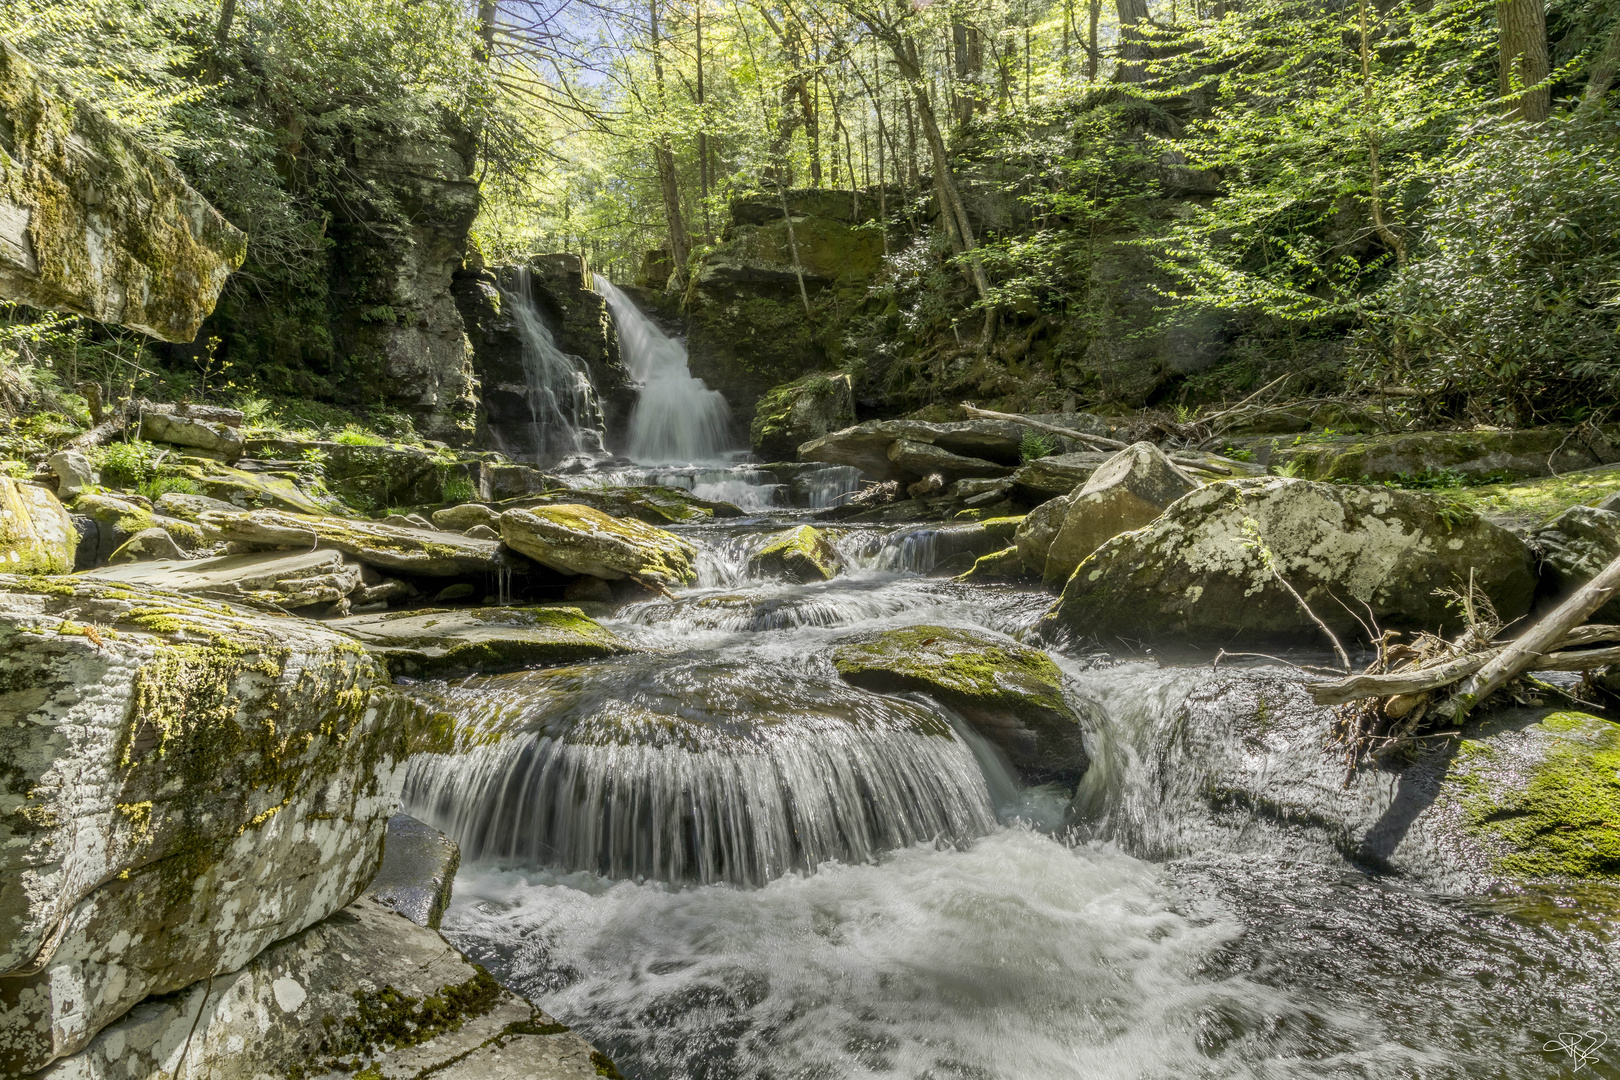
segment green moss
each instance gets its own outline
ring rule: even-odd
[[[1525,783],[1515,772],[1503,770],[1502,750],[1482,740],[1464,740],[1458,751],[1457,772],[1465,794],[1462,803],[1467,826],[1497,851],[1496,868],[1509,877],[1529,879],[1588,878],[1620,879],[1620,724],[1579,713],[1553,713],[1530,730],[1546,740],[1545,750]]]
[[[1004,549],[979,557],[972,568],[960,575],[956,580],[966,582],[993,582],[1002,583],[1023,581],[1031,577],[1014,545]]]
[[[1592,505],[1620,490],[1620,465],[1610,465],[1556,476],[1482,486],[1460,491],[1456,495],[1482,514],[1492,517],[1512,519],[1528,526],[1540,525],[1575,505]]]
[[[327,1069],[343,1069],[343,1060],[370,1056],[384,1049],[396,1049],[418,1045],[445,1033],[459,1030],[466,1021],[485,1015],[499,1002],[503,990],[482,966],[474,965],[475,973],[469,980],[442,988],[439,992],[420,999],[400,992],[388,985],[373,993],[355,992],[355,1012],[323,1037],[318,1056],[328,1058]]]
[[[887,691],[917,689],[939,693],[953,703],[1015,707],[1068,715],[1068,709],[1061,692],[1061,673],[1052,660],[1041,651],[1004,643],[973,632],[939,626],[926,625],[893,630],[837,647],[832,657],[839,675],[856,685]]]
[[[786,577],[801,583],[830,580],[841,569],[841,562],[836,551],[815,527],[804,525],[784,532],[752,556],[749,561],[750,569],[756,572]]]

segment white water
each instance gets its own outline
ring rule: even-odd
[[[628,456],[642,463],[689,463],[717,461],[734,447],[731,411],[723,395],[691,375],[685,345],[665,335],[625,294],[600,274],[594,277],[596,289],[606,298],[617,328],[624,365],[641,390],[630,422]]]
[[[1620,1075],[1620,1058],[1577,1074],[1541,1047],[1561,1030],[1620,1030],[1615,932],[1597,917],[1535,921],[1495,902],[1428,895],[1410,883],[1371,877],[1295,833],[1291,845],[1224,847],[1224,832],[1175,819],[1198,811],[1207,777],[1197,762],[1160,752],[1179,727],[1179,704],[1211,674],[1056,657],[1095,730],[1078,806],[1084,842],[1063,827],[1064,791],[1018,788],[995,753],[958,728],[956,741],[919,740],[899,722],[926,712],[950,719],[928,701],[862,696],[841,684],[827,657],[849,635],[926,623],[1014,634],[1041,614],[1049,595],[920,578],[943,544],[937,527],[845,531],[837,542],[852,567],[832,582],[797,586],[755,578],[744,565],[764,536],[752,525],[681,530],[702,547],[702,583],[606,620],[638,654],[558,671],[471,681],[445,692],[528,741],[472,755],[439,790],[441,822],[475,839],[497,815],[466,815],[467,806],[507,806],[492,848],[470,847],[444,927],[452,941],[612,1055],[631,1080],[765,1080],[855,1078],[1038,1080],[1527,1078]],[[822,844],[814,857],[725,856],[755,871],[736,875],[646,854],[657,829],[609,838],[608,815],[638,791],[647,816],[709,836],[730,827],[734,851],[783,853],[843,814],[885,813],[916,824],[909,838]],[[903,757],[996,814],[927,835],[928,814],[952,800],[857,778],[899,769]],[[513,791],[549,797],[505,804],[481,776],[500,771]],[[661,851],[706,852],[664,830]],[[850,728],[861,700],[878,712]],[[557,801],[575,818],[560,829]],[[664,734],[622,739],[634,727]]]
[[[532,276],[528,266],[516,267],[514,290],[502,290],[503,302],[513,318],[521,343],[527,395],[532,418],[533,457],[545,465],[572,456],[604,458],[604,421],[588,369],[580,358],[562,352],[533,299]]]

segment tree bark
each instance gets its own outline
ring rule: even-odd
[[[1147,75],[1146,64],[1148,57],[1147,41],[1142,31],[1142,25],[1146,23],[1149,16],[1147,0],[1115,0],[1120,26],[1119,60],[1116,69],[1115,78],[1117,82],[1136,83],[1144,81]]]
[[[1099,26],[1102,0],[1088,0],[1088,24],[1086,77],[1089,84],[1096,81],[1100,67]]]
[[[678,289],[684,286],[689,247],[680,198],[677,172],[668,134],[662,131],[655,141],[654,154],[668,229],[673,269],[670,281],[671,286]],[[664,84],[661,53],[657,0],[649,0],[649,12],[651,43],[655,81],[660,107],[664,99]]]
[[[219,18],[216,26],[213,46],[209,53],[204,74],[204,81],[210,85],[218,83],[222,77],[221,59],[234,19],[236,0],[223,0]]]
[[[1588,83],[1577,111],[1584,111],[1594,106],[1603,99],[1613,85],[1620,70],[1620,18],[1617,18],[1610,31],[1604,47],[1594,59],[1589,71]]]
[[[1501,0],[1498,6],[1499,28],[1499,92],[1505,116],[1535,122],[1545,121],[1550,111],[1550,87],[1535,85],[1545,81],[1549,74],[1549,57],[1545,18],[1544,0]]]

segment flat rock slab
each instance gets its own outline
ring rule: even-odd
[[[421,926],[437,930],[451,899],[454,879],[460,864],[460,852],[457,844],[429,825],[401,812],[388,821],[382,864],[366,895]]]
[[[457,576],[476,573],[491,573],[511,567],[498,542],[476,539],[452,532],[396,526],[340,518],[296,515],[270,510],[233,514],[214,512],[201,514],[201,522],[227,540],[269,547],[327,548],[345,552],[362,562],[380,569],[422,576]]]
[[[330,508],[313,499],[287,477],[247,471],[203,458],[188,456],[175,461],[167,461],[160,466],[160,476],[191,481],[204,496],[227,504],[227,509],[276,509],[300,514],[321,515],[328,513]],[[193,520],[203,511],[200,504],[191,504],[199,509],[175,515]]]
[[[94,1034],[149,994],[164,994],[245,964],[271,943],[299,931],[348,903],[377,869],[384,824],[397,807],[417,711],[389,688],[385,669],[350,638],[308,620],[265,615],[134,584],[79,578],[34,579],[0,574],[0,776],[0,912],[0,1002],[0,1075],[25,1075],[83,1047]]]
[[[1081,451],[1031,460],[1017,469],[1010,477],[1016,492],[1031,505],[1071,493],[1088,481],[1093,473],[1113,455],[1108,451]]]
[[[165,1080],[177,1076],[240,1080],[298,1075],[310,1080],[364,1077],[391,1080],[519,1078],[526,1080],[592,1080],[617,1074],[610,1061],[567,1027],[496,983],[482,968],[468,962],[436,932],[418,925],[371,899],[361,899],[297,935],[273,946],[241,969],[171,995],[143,1002],[74,1057],[57,1062],[39,1080]]]
[[[0,47],[0,121],[5,130],[6,169],[0,183],[0,296],[44,309],[68,311],[110,324],[121,324],[170,342],[193,342],[227,278],[246,254],[246,238],[190,186],[175,165],[42,72],[7,44]]]
[[[353,593],[360,585],[360,567],[346,560],[340,550],[322,550],[299,552],[266,552],[192,560],[156,560],[99,568],[79,575],[100,580],[133,583],[191,594],[211,596],[224,599],[241,598],[259,600],[285,607],[300,607],[318,603],[330,603]]]
[[[833,665],[844,680],[860,688],[886,693],[923,692],[952,709],[999,749],[1029,778],[1076,782],[1089,765],[1079,717],[1064,697],[1061,672],[1045,653],[973,630],[925,625],[860,636],[840,643],[833,650]]]
[[[362,641],[370,652],[384,658],[393,674],[417,677],[439,677],[569,663],[627,652],[630,647],[609,631],[573,607],[485,607],[479,608],[414,610],[353,616],[325,623]]]

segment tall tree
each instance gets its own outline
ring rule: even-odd
[[[1501,0],[1498,6],[1500,63],[1499,89],[1504,115],[1534,122],[1545,120],[1550,113],[1550,87],[1544,85],[1550,72],[1544,0]]]
[[[688,236],[681,203],[676,165],[664,116],[659,116],[660,129],[654,144],[654,154],[668,229],[671,256],[674,267],[670,281],[671,288],[684,287],[686,265],[689,252]],[[663,113],[665,107],[664,78],[657,0],[649,0],[650,43],[659,111]]]
[[[1149,18],[1148,0],[1116,0],[1120,31],[1119,59],[1116,69],[1116,81],[1131,83],[1143,81],[1146,77],[1146,61],[1148,57],[1147,40],[1143,30]]]

